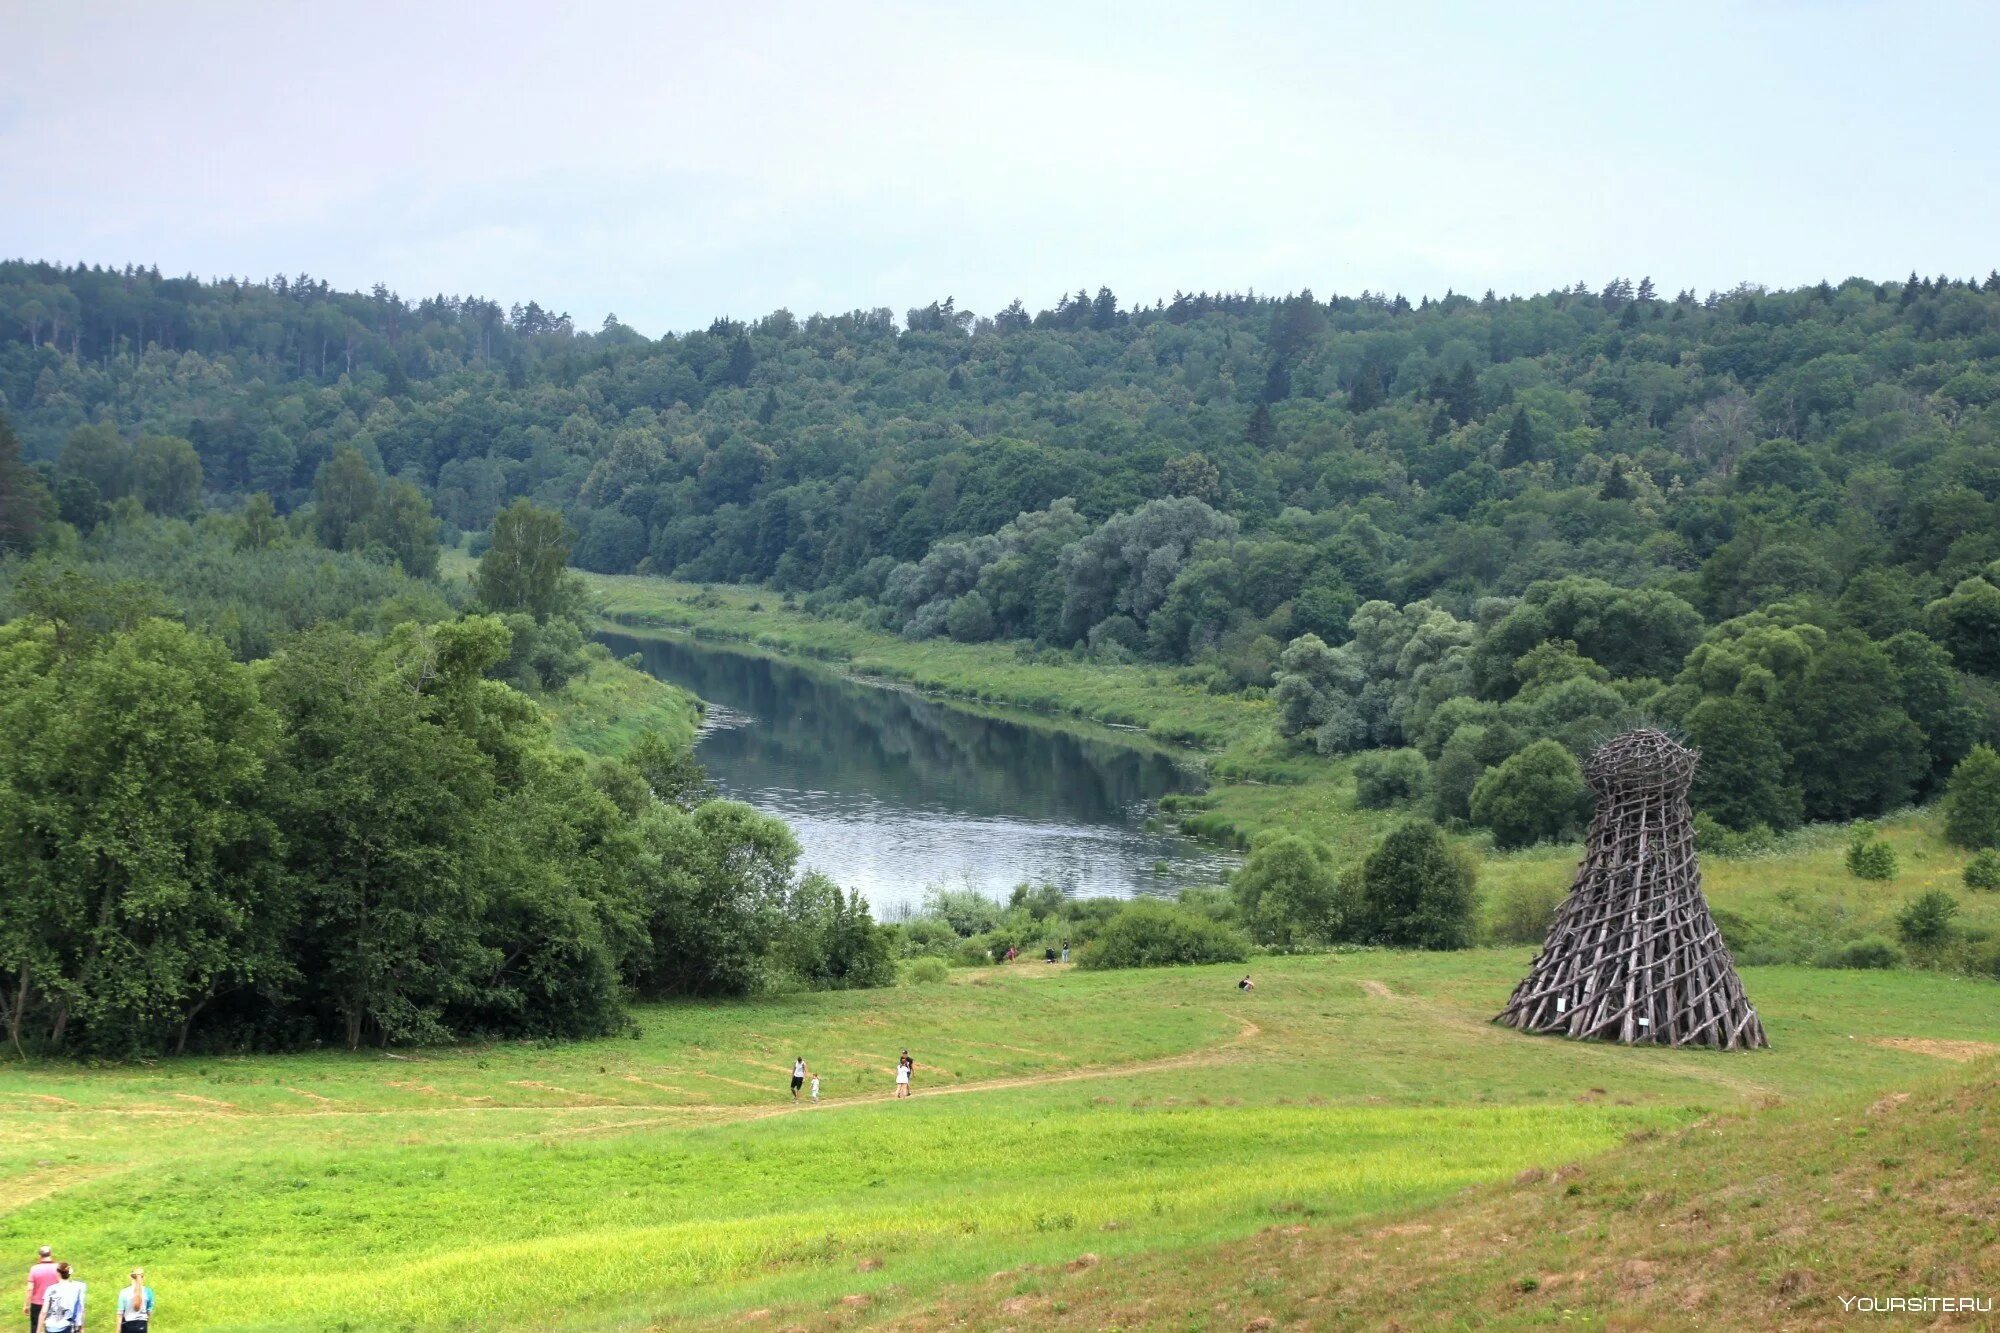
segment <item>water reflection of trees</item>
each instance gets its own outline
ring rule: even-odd
[[[783,789],[862,794],[886,804],[1016,818],[1101,824],[1126,824],[1136,804],[1189,786],[1189,776],[1164,755],[952,708],[907,691],[860,685],[824,671],[681,641],[606,634],[602,638],[617,653],[639,652],[646,669],[724,707],[753,715],[752,725],[714,730],[701,743],[700,756],[720,781],[740,791]]]

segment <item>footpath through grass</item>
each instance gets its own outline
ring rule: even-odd
[[[53,1243],[95,1283],[143,1263],[176,1328],[637,1328],[779,1305],[815,1318],[855,1295],[888,1310],[1003,1269],[1229,1242],[1277,1221],[1348,1219],[1420,1206],[1533,1167],[1551,1170],[1719,1110],[1918,1081],[1949,1052],[2000,1041],[1993,987],[1939,976],[1752,969],[1746,979],[1776,1046],[1753,1056],[1606,1048],[1525,1037],[1486,1023],[1529,960],[1520,949],[1440,956],[1371,952],[1259,962],[1254,994],[1235,991],[1236,968],[1089,974],[1035,964],[958,973],[935,987],[643,1009],[636,1037],[569,1045],[181,1060],[117,1069],[34,1062],[0,1068],[0,1249]],[[794,1108],[784,1078],[796,1053],[823,1073],[823,1105]],[[918,1097],[890,1101],[892,1061],[906,1045],[918,1059]]]

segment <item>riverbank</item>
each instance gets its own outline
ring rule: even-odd
[[[957,700],[1031,710],[1046,715],[1141,731],[1151,740],[1181,750],[1211,782],[1208,793],[1169,812],[1191,834],[1240,849],[1264,831],[1301,832],[1332,847],[1344,860],[1360,854],[1389,821],[1388,815],[1354,808],[1347,762],[1288,752],[1276,739],[1270,701],[1214,693],[1181,679],[1175,669],[1153,665],[1105,665],[1054,653],[1037,654],[1011,643],[964,644],[938,639],[911,641],[843,620],[814,617],[767,589],[734,585],[698,585],[644,576],[583,575],[598,612],[616,627],[666,629],[748,644],[773,653],[834,664],[852,674],[895,681]]]

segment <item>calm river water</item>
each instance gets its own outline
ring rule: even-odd
[[[648,672],[696,693],[710,709],[695,753],[724,794],[785,819],[803,846],[802,863],[862,892],[882,918],[919,903],[930,885],[969,886],[1001,900],[1021,881],[1048,881],[1081,895],[1171,894],[1188,885],[1217,882],[1237,863],[1233,855],[1174,832],[1149,832],[1143,826],[1163,794],[1199,789],[1199,780],[1157,752],[965,710],[902,689],[859,683],[834,673],[687,639],[604,632],[598,637],[619,656],[637,653]]]

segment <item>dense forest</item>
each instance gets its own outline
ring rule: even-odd
[[[548,714],[572,679],[623,669],[585,641],[561,516],[520,503],[499,515],[471,584],[449,585],[401,566],[389,548],[330,549],[309,514],[288,525],[256,503],[233,515],[156,513],[123,494],[82,532],[56,519],[41,550],[0,560],[0,1025],[10,1049],[122,1056],[173,1051],[429,1042],[467,1037],[574,1037],[622,1030],[628,998],[879,984],[892,974],[888,942],[859,898],[797,868],[799,848],[783,822],[715,796],[681,738],[648,728],[614,753],[582,753],[557,739]],[[419,496],[401,513],[420,536],[436,528]],[[406,559],[421,571],[437,565],[435,536]],[[0,465],[13,443],[0,417]]]
[[[808,607],[917,639],[1016,640],[1023,655],[1163,664],[1210,690],[1272,697],[1278,732],[1293,748],[1354,759],[1357,800],[1487,830],[1501,848],[1574,835],[1588,808],[1575,756],[1613,729],[1642,719],[1672,725],[1709,755],[1696,794],[1706,846],[1748,847],[1802,821],[1862,819],[1987,780],[2000,730],[2000,274],[1663,296],[1648,279],[1510,298],[1196,294],[1129,308],[1106,289],[978,317],[953,303],[800,318],[787,311],[649,340],[610,317],[593,333],[536,304],[340,292],[306,277],[251,283],[14,262],[0,265],[0,393],[21,443],[0,443],[0,542],[167,570],[197,623],[247,661],[329,614],[359,616],[383,632],[431,618],[438,542],[513,526],[510,549],[564,550],[583,569],[765,582]],[[310,602],[268,599],[253,612],[202,603],[206,566],[134,520],[194,515],[225,510],[259,560],[291,559]],[[576,651],[563,615],[515,610],[504,676],[526,684]]]

